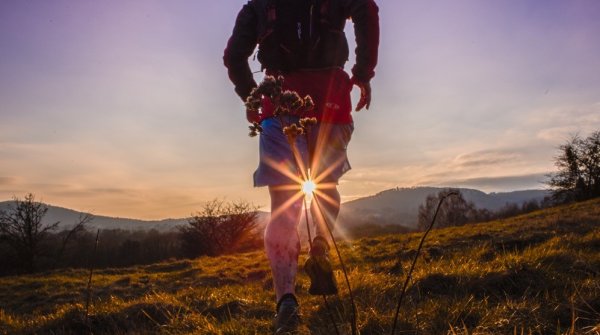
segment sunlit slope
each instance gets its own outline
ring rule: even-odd
[[[473,334],[512,334],[516,328],[518,334],[570,334],[571,327],[581,334],[596,334],[600,329],[600,199],[536,212],[507,220],[433,231],[426,242],[400,315],[398,334],[414,334],[418,328],[420,334]],[[268,264],[261,251],[238,255],[168,262],[146,266],[96,271],[93,278],[93,294],[89,319],[84,319],[88,270],[58,271],[36,275],[0,278],[0,333],[103,334],[269,334],[275,304]],[[356,296],[361,334],[386,334],[390,331],[397,297],[421,234],[407,234],[365,239],[342,243],[342,251],[350,271],[350,279]],[[321,297],[307,296],[308,279],[302,274],[297,282],[306,334],[335,334]],[[338,271],[342,300],[331,299],[334,317],[342,333],[349,333],[350,310],[342,276]]]

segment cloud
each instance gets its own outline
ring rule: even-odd
[[[555,142],[560,139],[560,140],[565,141],[572,136],[576,134],[581,131],[581,126],[569,125],[571,126],[563,126],[546,128],[538,131],[536,137],[545,141],[551,142]]]
[[[161,219],[167,217],[179,217],[186,216],[200,208],[203,202],[211,198],[198,194],[197,190],[190,189],[170,188],[161,187],[117,188],[88,187],[71,184],[27,183],[18,183],[16,187],[34,193],[40,201],[54,205],[93,213],[99,215],[105,215],[123,217],[133,217],[143,219]],[[0,188],[0,200],[9,200],[14,192],[8,192],[5,188]]]
[[[529,173],[538,172],[541,168],[536,160],[537,152],[527,147],[516,147],[511,148],[479,150],[457,154],[453,157],[442,157],[432,164],[432,167],[428,169],[421,169],[421,182],[426,184],[437,183],[453,180],[483,177],[509,175],[522,175],[525,171]]]
[[[455,168],[483,168],[489,166],[500,164],[517,160],[521,157],[520,153],[509,150],[483,150],[479,151],[463,154],[456,157],[453,162]]]
[[[77,180],[62,180],[54,183],[33,181],[22,178],[0,177],[0,201],[7,200],[15,195],[20,196],[29,192],[35,194],[39,200],[53,205],[90,212],[101,215],[142,218],[143,219],[161,219],[166,216],[175,217],[186,216],[198,209],[203,201],[210,199],[210,196],[201,193],[198,189],[181,187],[165,187],[161,185],[155,185],[124,187],[115,187],[95,186],[77,183]]]
[[[342,194],[347,195],[344,200],[372,194],[374,189],[378,191],[395,187],[432,186],[445,186],[468,187],[476,188],[486,192],[497,191],[506,191],[520,189],[538,189],[543,187],[542,183],[545,179],[545,175],[550,169],[550,158],[547,163],[539,164],[539,153],[527,147],[510,148],[467,151],[456,154],[438,152],[428,160],[424,160],[408,165],[402,165],[397,162],[381,166],[358,167],[349,172],[342,181],[340,189]]]
[[[131,196],[135,196],[136,192],[132,189],[120,188],[96,188],[92,187],[88,188],[82,188],[71,185],[60,184],[48,185],[35,184],[34,187],[46,189],[45,192],[53,196],[64,197],[72,197],[85,198],[94,197],[113,196],[118,197]]]
[[[7,186],[14,185],[16,181],[16,178],[12,177],[8,177],[0,176],[0,186]]]
[[[533,174],[517,175],[512,175],[493,177],[465,178],[467,179],[448,180],[445,184],[439,186],[471,187],[484,191],[507,191],[529,189],[538,189],[543,188],[545,179],[547,180],[546,173],[531,173]]]
[[[535,131],[536,138],[548,142],[565,141],[573,135],[577,133],[584,135],[600,129],[600,103],[565,106],[537,109],[528,113],[524,121],[524,128]]]

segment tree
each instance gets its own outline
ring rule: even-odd
[[[60,222],[56,222],[48,224],[43,223],[43,218],[46,214],[48,210],[47,206],[40,202],[36,202],[33,194],[29,193],[21,200],[14,196],[14,207],[10,205],[8,211],[0,210],[0,241],[3,241],[14,254],[15,258],[16,264],[28,272],[32,272],[36,269],[37,261],[43,254],[43,244],[52,236],[52,232],[56,230]],[[55,256],[55,266],[60,259],[68,243],[77,235],[84,230],[84,225],[93,219],[89,214],[81,215],[79,220],[70,230],[66,231],[61,240],[60,246]],[[50,256],[50,252],[45,255]]]
[[[257,221],[258,213],[255,207],[245,202],[227,203],[221,200],[216,199],[209,202],[195,215],[189,220],[188,225],[179,228],[183,251],[187,257],[196,257],[202,255],[214,256],[239,251],[248,245],[255,245],[259,237],[257,229]]]
[[[0,236],[11,248],[14,252],[20,264],[24,267],[26,271],[31,272],[35,269],[35,260],[39,256],[41,243],[48,235],[48,233],[58,228],[59,222],[43,225],[42,220],[48,209],[44,204],[35,201],[34,195],[30,193],[26,195],[22,201],[18,198],[14,197],[15,206],[6,211],[0,211]]]
[[[550,175],[547,183],[552,189],[552,195],[555,202],[562,202],[579,201],[600,196],[600,131],[596,131],[584,140],[577,135],[573,136],[569,141],[559,147],[560,154],[555,159],[555,164],[559,171]]]
[[[425,203],[419,206],[418,223],[418,228],[421,230],[425,230],[430,224],[440,199],[450,192],[457,192],[457,195],[447,197],[441,206],[436,220],[435,227],[439,228],[451,226],[460,226],[473,221],[478,214],[473,203],[471,202],[467,202],[460,191],[456,189],[446,189],[441,191],[436,195],[431,194],[426,197]]]

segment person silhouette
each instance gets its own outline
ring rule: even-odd
[[[298,137],[295,147],[310,169],[310,178],[316,182],[317,192],[310,208],[316,231],[310,254],[320,261],[313,264],[326,266],[329,243],[325,225],[333,225],[339,213],[340,197],[337,187],[339,179],[351,168],[347,156],[347,147],[354,129],[352,117],[351,91],[354,85],[360,89],[360,98],[354,110],[369,109],[371,101],[371,82],[377,62],[379,42],[379,23],[378,8],[374,0],[252,0],[243,6],[237,16],[232,34],[227,43],[223,59],[236,93],[244,102],[257,85],[250,68],[248,60],[258,45],[257,57],[266,75],[282,78],[282,89],[296,92],[302,96],[308,95],[313,99],[314,107],[306,116],[317,118],[317,124],[311,128],[310,136]],[[300,323],[298,301],[295,294],[295,285],[300,249],[298,230],[303,202],[297,180],[291,177],[300,173],[291,148],[283,132],[283,122],[295,123],[299,116],[289,115],[274,117],[274,104],[265,97],[259,110],[246,109],[246,119],[252,123],[259,123],[262,129],[259,142],[259,163],[253,177],[255,187],[268,186],[271,202],[271,218],[265,230],[264,242],[272,273],[276,298],[276,316],[274,322],[274,333],[279,334],[294,332]],[[349,50],[344,29],[347,19],[353,20],[356,43],[356,63],[351,70],[352,78],[343,69],[348,59]],[[311,294],[333,294],[332,285],[311,285]],[[314,282],[314,272],[307,271]],[[329,272],[332,281],[331,269],[320,269]]]

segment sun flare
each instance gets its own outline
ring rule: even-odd
[[[309,179],[302,182],[302,192],[307,196],[312,196],[312,195],[317,188],[317,186],[314,182],[313,180]]]

